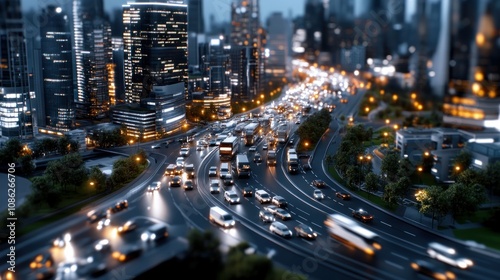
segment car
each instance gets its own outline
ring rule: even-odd
[[[209,167],[209,171],[208,173],[209,177],[217,177],[218,175],[218,173],[217,166],[211,166]]]
[[[194,188],[194,184],[192,180],[185,180],[183,185],[183,189],[186,190],[193,190]]]
[[[210,193],[215,194],[221,193],[220,192],[220,185],[219,180],[213,179],[210,182]]]
[[[120,200],[113,206],[108,208],[108,213],[114,213],[119,212],[127,208],[128,208],[128,201],[126,200]]]
[[[58,237],[52,241],[53,248],[54,247],[64,248],[71,240],[71,235],[70,233],[66,233],[62,236]]]
[[[244,197],[252,197],[253,195],[253,187],[251,186],[246,186],[242,188],[242,192]]]
[[[281,196],[274,196],[271,201],[271,203],[281,208],[283,208],[287,207],[288,204],[286,200]]]
[[[442,244],[437,242],[432,242],[428,244],[427,252],[430,257],[438,260],[461,269],[466,269],[473,266],[473,261],[467,258],[458,255],[455,249]]]
[[[211,139],[209,142],[209,146],[211,146],[212,147],[217,145],[217,143],[216,139]]]
[[[35,257],[30,263],[29,267],[32,269],[39,269],[44,267],[51,268],[55,265],[54,260],[51,253],[48,250],[47,252],[41,253],[36,255]]]
[[[426,260],[416,260],[410,263],[412,269],[419,273],[429,276],[435,279],[439,279],[446,280],[451,279],[456,279],[456,277],[454,273],[450,271],[449,271],[438,263],[436,263]]]
[[[268,145],[266,142],[264,145],[263,143],[262,150],[268,150]]]
[[[343,192],[336,192],[336,196],[341,199],[344,200],[350,200],[351,196],[349,193]]]
[[[256,190],[255,193],[255,198],[262,204],[266,203],[270,203],[272,198],[269,193],[268,193],[264,190]]]
[[[233,185],[234,184],[234,180],[232,174],[228,174],[230,173],[226,174],[222,177],[223,184],[227,186]]]
[[[224,191],[224,199],[231,204],[236,204],[240,203],[240,198],[237,193],[234,190]]]
[[[270,213],[274,215],[275,214],[277,209],[279,209],[279,207],[275,205],[267,205],[269,206],[265,206],[263,209],[270,212]]]
[[[111,252],[111,247],[110,243],[108,239],[99,239],[93,243],[93,247],[96,252],[100,252],[104,253]]]
[[[198,144],[196,147],[197,152],[198,151],[202,151],[205,147],[202,145]]]
[[[159,182],[154,182],[148,185],[147,190],[147,192],[151,193],[155,191],[158,191],[160,189],[161,183],[161,182],[157,181]]]
[[[142,254],[142,247],[138,245],[124,245],[126,246],[121,246],[120,245],[119,250],[113,252],[112,255],[113,258],[116,259],[121,262],[125,262],[138,257]]]
[[[253,145],[249,148],[249,152],[256,152],[257,148],[255,145]]]
[[[318,234],[309,226],[301,223],[294,227],[297,236],[300,237],[308,239],[316,239]]]
[[[276,221],[271,223],[270,228],[271,233],[274,233],[283,237],[287,238],[291,238],[293,235],[292,231],[284,224],[280,222]]]
[[[259,212],[259,217],[262,221],[266,223],[270,222],[274,222],[275,220],[274,214],[269,211],[265,209],[261,209]]]
[[[152,145],[151,148],[154,149],[160,149],[161,148],[161,144],[155,144],[157,145]]]
[[[141,234],[141,240],[146,241],[160,241],[169,236],[169,232],[168,231],[167,226],[161,223],[156,223],[150,226],[149,226],[147,230]]]
[[[352,211],[352,216],[357,219],[365,223],[367,222],[371,222],[373,219],[373,215],[370,214],[366,211],[362,209],[358,209],[360,210],[356,210]]]
[[[322,188],[326,187],[326,183],[322,180],[320,179],[316,179],[312,181],[312,185],[317,188]]]
[[[256,153],[254,156],[253,161],[256,163],[260,163],[262,162],[262,158],[260,154],[261,153]]]
[[[293,146],[295,142],[295,139],[293,138],[291,138],[287,144],[289,145],[287,146]]]
[[[109,226],[110,224],[110,219],[108,218],[104,219],[103,219],[98,222],[96,228],[97,230],[101,230],[105,227]]]
[[[176,165],[182,167],[182,168],[184,167],[185,161],[184,157],[180,156],[178,157],[177,157],[176,161]]]
[[[127,222],[117,228],[117,232],[118,234],[122,234],[130,232],[136,229],[137,228],[137,224],[133,221],[127,221]]]
[[[87,213],[87,221],[92,224],[93,223],[97,222],[103,219],[109,218],[109,212],[104,209],[100,209],[98,210],[92,210]]]
[[[179,155],[183,157],[188,157],[190,153],[190,151],[189,147],[182,147],[179,152]]]
[[[324,199],[325,197],[324,193],[321,190],[317,189],[315,191],[314,189],[313,195],[315,199],[320,200]]]
[[[291,214],[285,210],[281,208],[277,208],[274,214],[277,217],[284,221],[286,220],[290,220],[291,218]]]
[[[175,175],[177,176],[173,176],[170,180],[169,183],[170,187],[181,187],[182,181],[182,177],[178,175]]]
[[[295,124],[300,124],[301,122],[298,118],[295,122]]]

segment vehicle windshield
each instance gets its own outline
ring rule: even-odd
[[[228,220],[232,220],[232,216],[228,214],[222,216],[223,220],[228,221]]]

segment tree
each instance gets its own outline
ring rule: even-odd
[[[18,158],[18,162],[21,168],[21,172],[25,175],[31,175],[35,169],[35,165],[32,159],[32,156],[28,154],[29,155],[20,156],[22,157]]]
[[[103,190],[106,186],[106,175],[100,170],[98,166],[92,166],[89,173],[89,184],[93,185],[97,193]]]
[[[399,196],[398,193],[398,188],[397,183],[392,182],[388,184],[387,184],[384,189],[383,199],[391,205],[393,205],[397,204]]]
[[[453,167],[454,172],[452,173],[452,177],[455,177],[460,173],[465,170],[469,169],[470,166],[472,162],[472,154],[469,152],[465,150],[461,150],[461,152],[454,158],[453,163]]]
[[[44,174],[51,181],[65,189],[72,185],[75,188],[82,185],[87,179],[87,172],[84,161],[80,154],[76,153],[72,153],[64,156],[60,159],[53,161],[49,162]]]
[[[455,220],[460,217],[466,216],[475,212],[479,206],[481,204],[486,201],[484,189],[481,185],[477,184],[472,185],[468,186],[462,183],[453,183],[446,191],[449,197],[450,205],[450,209]]]
[[[386,178],[389,182],[394,182],[397,180],[400,163],[399,155],[398,154],[394,152],[390,152],[383,158],[381,166],[381,171],[385,174]]]
[[[222,256],[220,250],[219,251],[220,242],[212,232],[207,230],[208,231],[201,232],[197,230],[191,230],[188,234],[189,248],[188,246],[187,256],[189,259],[189,270],[194,273],[203,271],[204,275],[204,278],[211,279],[215,279],[222,266]]]
[[[431,227],[433,228],[433,224],[435,217],[439,220],[443,217],[448,213],[450,208],[449,199],[447,198],[447,194],[441,186],[432,185],[425,189],[418,191],[416,195],[416,200],[420,202],[420,206],[419,211],[422,213],[428,213],[432,214],[432,223]]]
[[[488,164],[487,168],[481,174],[481,176],[484,180],[484,185],[490,192],[490,194],[496,194],[500,193],[500,161],[497,161],[491,164]]]
[[[19,157],[20,157],[22,150],[23,146],[20,141],[20,140],[16,138],[13,138],[6,141],[3,148],[0,151],[0,161],[3,166],[5,166],[9,163],[16,162]]]
[[[412,165],[412,164],[408,158],[405,158],[400,160],[399,168],[397,173],[397,177],[400,178],[406,177],[410,177],[415,170]]]
[[[372,193],[377,191],[378,189],[378,177],[375,173],[371,172],[370,172],[366,175],[365,180],[365,187],[368,192]]]

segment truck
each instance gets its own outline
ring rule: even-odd
[[[294,174],[298,173],[299,169],[299,160],[297,154],[289,154],[288,157],[287,162],[288,172],[292,174]]]
[[[288,140],[290,129],[288,124],[280,124],[276,131],[276,136],[278,143],[280,143],[282,144],[287,142]]]
[[[195,177],[195,171],[194,164],[186,164],[184,168],[185,169],[186,177],[189,179],[194,179]]]
[[[177,166],[176,164],[169,164],[166,169],[164,175],[166,176],[170,176],[175,175]]]
[[[249,178],[251,175],[251,171],[250,162],[247,155],[245,154],[237,154],[236,157],[236,167],[237,177],[240,178]]]
[[[267,162],[268,166],[275,166],[277,163],[277,154],[275,150],[268,150],[267,157]]]

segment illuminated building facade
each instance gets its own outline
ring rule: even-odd
[[[443,111],[444,115],[443,120],[446,125],[476,129],[489,128],[495,128],[500,131],[500,65],[496,62],[500,61],[500,22],[497,16],[500,12],[500,2],[493,0],[481,0],[477,1],[471,0],[464,1],[452,0],[451,5],[449,80],[444,99]]]
[[[77,118],[102,118],[108,113],[111,102],[110,98],[114,98],[114,73],[109,73],[114,67],[112,60],[113,55],[112,51],[111,32],[110,24],[105,20],[103,6],[103,0],[73,0],[72,11],[73,44],[75,60],[76,94],[75,98]]]
[[[20,137],[20,138],[33,137],[33,132],[30,96],[27,70],[27,60],[22,16],[21,13],[20,0],[0,0],[0,102],[0,135],[7,138]]]
[[[247,102],[252,101],[259,93],[261,76],[264,72],[264,61],[263,57],[264,53],[263,46],[264,48],[265,35],[263,30],[260,26],[259,19],[259,7],[258,0],[240,0],[239,4],[233,3],[231,9],[231,31],[230,35],[232,70],[232,75],[231,79],[233,100]]]
[[[152,110],[156,113],[156,136],[160,137],[179,129],[186,123],[186,99],[188,75],[187,40],[187,5],[183,4],[148,2],[137,2],[123,5],[124,38],[124,68],[125,90],[125,103],[131,105]]]
[[[68,17],[63,11],[61,7],[51,6],[46,7],[42,13],[41,20],[45,20],[46,24],[40,26],[42,64],[43,88],[43,98],[44,124],[38,124],[45,126],[47,130],[66,131],[74,128],[75,115],[75,111],[73,91],[73,72],[71,36]]]

